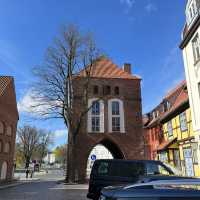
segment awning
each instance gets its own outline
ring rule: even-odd
[[[167,150],[168,149],[177,149],[178,148],[177,139],[178,138],[174,138],[174,139],[168,141],[164,141],[164,142],[160,144],[157,150],[158,152]]]

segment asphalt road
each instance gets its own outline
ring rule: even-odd
[[[61,171],[53,170],[54,171],[49,171],[49,173],[45,175],[41,175],[40,180],[31,182],[30,183],[26,183],[22,185],[19,185],[15,187],[3,189],[0,190],[0,200],[86,200],[87,189],[87,185],[66,185],[62,183],[58,183],[58,180],[62,178],[63,173]]]

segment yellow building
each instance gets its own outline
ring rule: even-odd
[[[159,159],[164,162],[167,162],[179,169],[182,170],[182,174],[189,176],[200,176],[200,170],[198,164],[198,160],[197,151],[198,145],[195,141],[195,132],[193,131],[192,122],[191,110],[189,105],[189,101],[186,84],[180,93],[176,98],[175,103],[171,107],[168,112],[167,112],[162,116],[160,121],[162,125],[162,129],[164,137],[164,142],[159,146],[158,151]]]

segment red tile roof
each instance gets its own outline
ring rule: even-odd
[[[182,87],[186,85],[186,80],[183,80],[183,81],[179,83],[176,87],[169,91],[165,97],[163,98],[168,99],[169,98],[176,93],[179,92],[180,89],[182,89]]]
[[[161,118],[162,119],[163,119],[173,113],[180,107],[183,105],[184,105],[189,102],[189,100],[188,93],[184,87],[183,87],[180,93],[177,97],[174,103],[170,109],[170,110],[165,113]],[[186,84],[185,85],[186,87]]]
[[[177,138],[174,138],[174,139],[167,141],[162,142],[159,146],[158,145],[157,151],[162,151],[166,150],[169,146],[177,141]]]
[[[185,80],[180,83],[173,89],[169,91],[167,95],[163,98],[163,100],[152,112],[155,110],[158,110],[161,105],[162,107],[163,102],[166,100],[170,102],[171,106],[171,107],[168,111],[164,112],[160,112],[159,116],[157,118],[151,119],[147,125],[147,127],[151,127],[155,125],[160,122],[160,120],[164,119],[167,116],[172,113],[183,104],[187,102],[188,102],[188,95],[186,90],[185,89],[186,85],[186,81]]]
[[[12,79],[12,77],[8,76],[0,76],[0,95],[1,97],[4,93],[4,92],[9,84],[11,83]]]
[[[141,79],[140,77],[135,75],[129,74],[129,73],[124,71],[123,69],[119,67],[115,64],[109,59],[104,57],[99,58],[94,64],[91,69],[90,76],[90,77],[97,78],[112,78],[129,79]],[[85,76],[85,71],[83,70],[77,75],[80,76]]]

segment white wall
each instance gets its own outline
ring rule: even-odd
[[[200,83],[200,60],[195,66],[194,61],[194,59],[192,46],[192,42],[193,38],[192,37],[190,41],[187,45],[183,50],[183,54],[185,70],[186,78],[187,82],[188,90],[189,97],[192,114],[193,127],[194,131],[200,132],[200,96],[198,87],[198,83]],[[200,38],[200,26],[194,35],[195,37],[196,33],[198,33]]]
[[[87,167],[86,175],[88,179],[89,178],[91,171],[94,161],[91,158],[92,155],[95,155],[96,157],[96,159],[113,159],[113,157],[109,150],[102,145],[98,145],[94,147],[91,152],[88,158]]]

